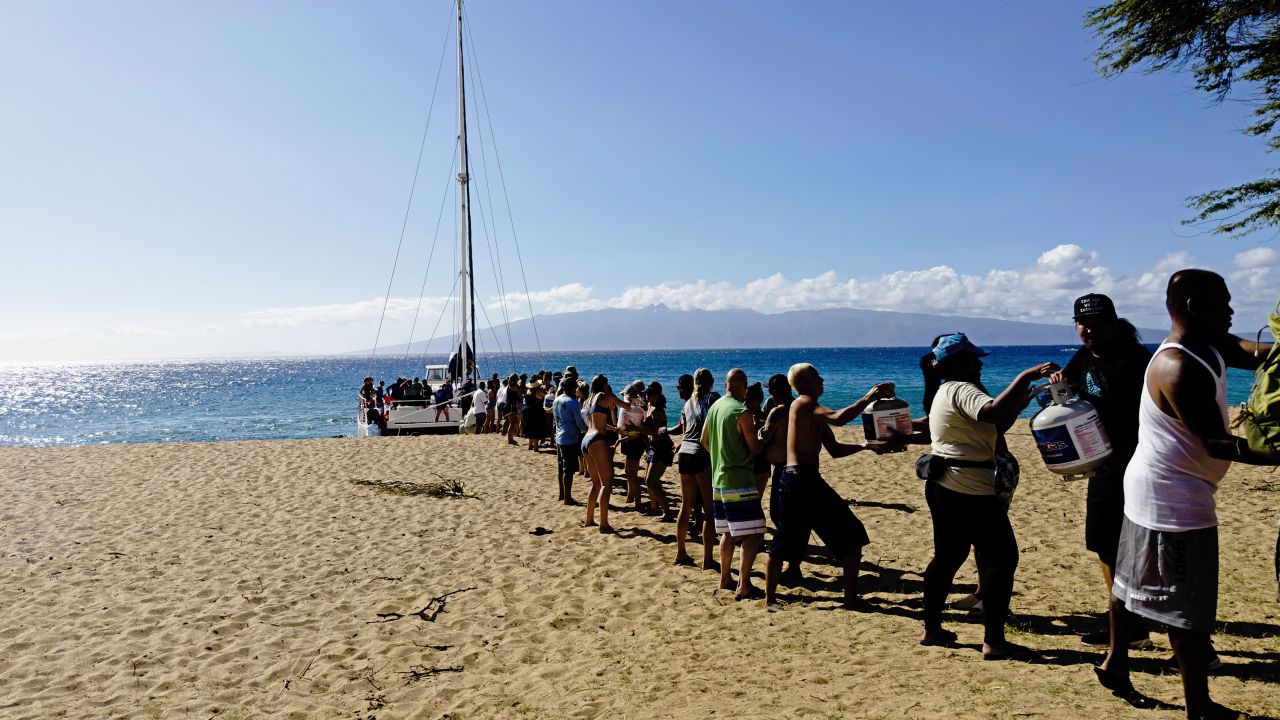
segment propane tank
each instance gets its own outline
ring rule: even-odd
[[[1033,437],[1048,469],[1069,479],[1091,477],[1112,453],[1111,444],[1095,407],[1084,399],[1071,400],[1071,393],[1065,383],[1051,383],[1049,387],[1049,403],[1032,418],[1030,422]]]
[[[875,441],[892,440],[893,430],[906,435],[912,434],[912,427],[909,403],[895,397],[878,399],[867,406],[862,415],[864,434],[867,441]]]

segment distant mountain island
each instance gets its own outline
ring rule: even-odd
[[[481,348],[491,349],[495,332],[504,348],[510,345],[515,351],[548,350],[603,351],[607,350],[779,348],[804,347],[923,347],[936,335],[963,330],[978,345],[1079,345],[1079,339],[1070,323],[1055,325],[993,319],[846,308],[790,311],[771,315],[748,309],[710,310],[674,310],[660,304],[640,309],[605,309],[536,316],[538,343],[530,319],[512,322],[509,329],[501,325],[476,331],[483,336]],[[378,348],[380,354],[449,352],[452,338],[437,338],[428,345],[425,341]],[[1140,332],[1146,342],[1158,342],[1168,331],[1142,328]],[[369,349],[349,354],[368,355]]]

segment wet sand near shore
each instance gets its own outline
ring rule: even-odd
[[[0,448],[0,717],[7,718],[596,718],[1078,718],[1091,717],[1180,718],[1182,691],[1165,635],[1154,635],[1158,650],[1136,653],[1135,686],[1170,706],[1146,711],[1131,708],[1096,684],[1091,668],[1103,653],[1081,645],[1078,634],[1100,628],[1105,599],[1096,558],[1083,548],[1084,482],[1063,482],[1043,469],[1023,422],[1009,436],[1024,473],[1011,513],[1021,550],[1010,638],[1042,651],[1035,662],[982,662],[980,620],[956,610],[947,619],[960,636],[958,648],[920,648],[921,577],[931,546],[929,514],[911,464],[917,453],[825,460],[825,476],[865,523],[873,541],[864,554],[863,593],[880,611],[856,614],[839,609],[839,568],[814,544],[801,587],[783,589],[784,611],[770,615],[759,601],[736,603],[707,571],[673,566],[675,525],[619,509],[624,493],[615,485],[612,537],[579,526],[584,511],[555,503],[554,455],[509,446],[497,436],[416,437],[46,448]],[[1280,718],[1280,614],[1272,568],[1280,475],[1235,465],[1218,493],[1221,524],[1220,627],[1214,641],[1225,666],[1210,682],[1217,701],[1255,714]],[[390,494],[360,481],[423,481],[461,481],[468,498]],[[955,597],[974,587],[971,561],[958,579]],[[664,485],[675,493],[676,471],[668,469]],[[579,478],[574,495],[583,500],[588,485]]]

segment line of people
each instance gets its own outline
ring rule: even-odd
[[[1223,278],[1206,270],[1183,270],[1170,277],[1165,298],[1173,330],[1153,354],[1105,295],[1089,294],[1076,300],[1073,315],[1082,346],[1063,369],[1050,361],[1028,368],[993,396],[981,382],[985,352],[960,332],[937,337],[922,360],[928,415],[913,421],[913,431],[887,442],[843,443],[831,431],[859,416],[871,401],[893,395],[892,383],[878,384],[852,404],[838,410],[821,405],[824,382],[817,369],[803,362],[768,380],[769,397],[738,368],[727,372],[721,397],[707,368],[679,378],[676,387],[684,406],[671,426],[661,384],[636,381],[617,396],[603,374],[586,384],[568,367],[549,401],[556,445],[559,501],[573,506],[573,478],[583,472],[591,479],[583,524],[609,534],[615,452],[623,453],[628,506],[676,524],[676,565],[695,565],[686,543],[700,534],[703,569],[719,571],[719,586],[741,600],[761,597],[770,611],[781,610],[776,585],[795,581],[812,531],[844,570],[843,605],[853,611],[877,608],[857,591],[862,547],[870,541],[861,522],[820,474],[820,451],[839,458],[865,451],[896,452],[911,444],[929,444],[929,452],[915,464],[931,514],[934,550],[924,574],[924,626],[919,643],[926,646],[953,646],[957,635],[943,626],[943,610],[956,574],[973,549],[979,575],[978,596],[984,616],[983,660],[1030,659],[1035,651],[1007,640],[1005,630],[1018,560],[1018,544],[1007,513],[1021,472],[1004,436],[1032,399],[1032,384],[1040,379],[1067,383],[1096,406],[1114,449],[1109,462],[1088,482],[1085,546],[1097,555],[1110,600],[1108,630],[1083,637],[1084,642],[1109,646],[1096,672],[1101,684],[1135,706],[1154,706],[1129,680],[1128,650],[1149,645],[1149,624],[1167,631],[1183,679],[1188,718],[1239,717],[1210,699],[1207,674],[1217,661],[1211,642],[1217,603],[1217,519],[1213,494],[1231,462],[1274,464],[1274,457],[1258,455],[1227,429],[1226,367],[1254,370],[1271,347],[1230,335],[1230,296]],[[752,570],[767,530],[762,500],[767,488],[773,531],[763,591],[752,584]],[[662,489],[661,474],[676,465],[681,495],[678,512]],[[641,457],[648,457],[643,485],[639,475]],[[731,566],[741,547],[735,582]],[[698,515],[712,519],[699,532]]]

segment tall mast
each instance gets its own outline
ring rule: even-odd
[[[469,203],[469,173],[466,114],[463,34],[463,15],[462,0],[457,0],[458,106],[459,150],[460,154],[458,179],[460,184],[459,193],[461,203],[460,238],[460,276],[459,289],[460,327],[458,352],[460,381],[464,381],[470,374],[470,358],[474,350],[474,282],[472,270],[471,237],[471,221]],[[470,353],[468,349],[468,335],[472,336]]]

